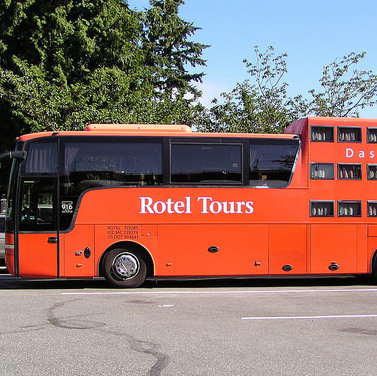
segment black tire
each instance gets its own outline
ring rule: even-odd
[[[137,250],[132,250],[120,248],[116,248],[108,252],[105,256],[103,262],[103,270],[106,280],[113,286],[121,288],[134,288],[142,285],[145,281],[147,273],[146,263],[143,258]]]
[[[376,252],[372,260],[372,271],[370,276],[375,284],[377,281],[377,252]]]

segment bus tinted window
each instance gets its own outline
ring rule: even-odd
[[[56,179],[48,177],[42,177],[34,179],[25,178],[22,180],[21,191],[21,205],[20,228],[21,231],[49,231],[56,230],[56,214],[55,209]]]
[[[58,170],[57,151],[57,143],[53,141],[46,142],[46,140],[39,140],[41,141],[31,142],[29,145],[26,162],[24,163],[22,168],[22,172],[26,173],[41,174],[57,174]]]
[[[299,144],[299,140],[257,140],[250,143],[250,156],[249,179],[250,185],[254,187],[262,187],[281,188],[287,185],[290,180],[292,174],[298,148]]]
[[[84,142],[66,142],[64,156],[64,193],[69,194],[80,193],[85,190],[91,188],[111,186],[125,186],[158,185],[162,184],[162,148],[161,143],[153,142],[107,142],[103,139],[90,142],[85,138]]]
[[[200,143],[196,144],[171,144],[171,183],[217,184],[227,184],[242,183],[242,145],[226,144],[217,144]]]

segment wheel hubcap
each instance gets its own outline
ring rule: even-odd
[[[123,279],[127,278],[131,278],[137,274],[139,270],[139,262],[137,258],[132,254],[126,253],[122,253],[117,256],[114,260],[112,267],[112,269],[116,276]]]

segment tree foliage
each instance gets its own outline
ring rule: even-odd
[[[286,54],[276,55],[272,46],[264,52],[260,52],[259,48],[255,46],[255,61],[251,62],[245,59],[244,62],[251,79],[238,84],[230,93],[223,93],[221,102],[215,98],[203,118],[202,125],[198,128],[203,131],[280,133],[290,123],[302,117],[311,116],[320,116],[355,117],[359,116],[359,110],[377,103],[377,76],[371,71],[352,69],[366,56],[365,52],[358,54],[352,52],[341,59],[337,59],[323,68],[323,72],[320,81],[321,91],[309,90],[307,99],[301,95],[289,97],[287,93],[288,84],[284,80],[287,71]]]
[[[202,79],[203,73],[189,74],[187,68],[188,64],[194,67],[204,65],[201,55],[206,46],[189,40],[198,28],[181,19],[178,13],[182,0],[151,0],[151,7],[143,12],[131,10],[127,2],[120,0],[57,0],[44,1],[30,0],[6,0],[0,4],[0,135],[3,142],[1,149],[9,148],[18,134],[33,131],[68,129],[81,129],[90,122],[145,122],[194,123],[195,111],[201,111],[201,106],[193,102],[199,94],[194,85]]]
[[[288,104],[290,100],[287,95],[287,83],[282,80],[287,71],[286,54],[275,56],[273,47],[269,47],[265,52],[260,52],[258,47],[255,47],[256,61],[252,63],[246,59],[244,60],[247,70],[253,81],[246,80],[242,83],[238,83],[235,88],[229,93],[222,93],[223,100],[221,104],[217,99],[214,99],[211,107],[203,120],[203,125],[199,127],[201,130],[223,132],[252,132],[256,133],[269,132],[267,133],[279,132],[291,121],[290,110]]]
[[[357,65],[361,59],[365,57],[365,52],[358,54],[353,52],[339,59],[324,67],[320,83],[322,87],[322,91],[318,93],[314,90],[309,91],[313,99],[308,102],[308,108],[307,112],[316,116],[355,117],[359,117],[359,110],[377,103],[377,76],[371,70],[367,71],[352,70],[353,66]]]

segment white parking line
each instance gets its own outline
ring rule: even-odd
[[[320,289],[302,290],[298,289],[292,290],[225,290],[218,291],[214,290],[208,291],[191,291],[183,290],[185,291],[178,290],[170,291],[172,290],[163,291],[165,290],[143,291],[134,290],[132,291],[107,291],[93,292],[89,291],[73,292],[62,292],[61,295],[219,295],[242,294],[287,294],[298,293],[302,294],[311,293],[334,293],[357,292],[365,293],[366,292],[377,292],[377,288],[360,288],[356,289]]]
[[[377,318],[377,314],[371,314],[369,315],[366,314],[362,315],[337,315],[315,316],[289,316],[273,317],[275,316],[267,317],[243,317],[240,319],[245,320],[296,320],[309,319],[313,320],[322,319],[326,319],[347,318]]]

